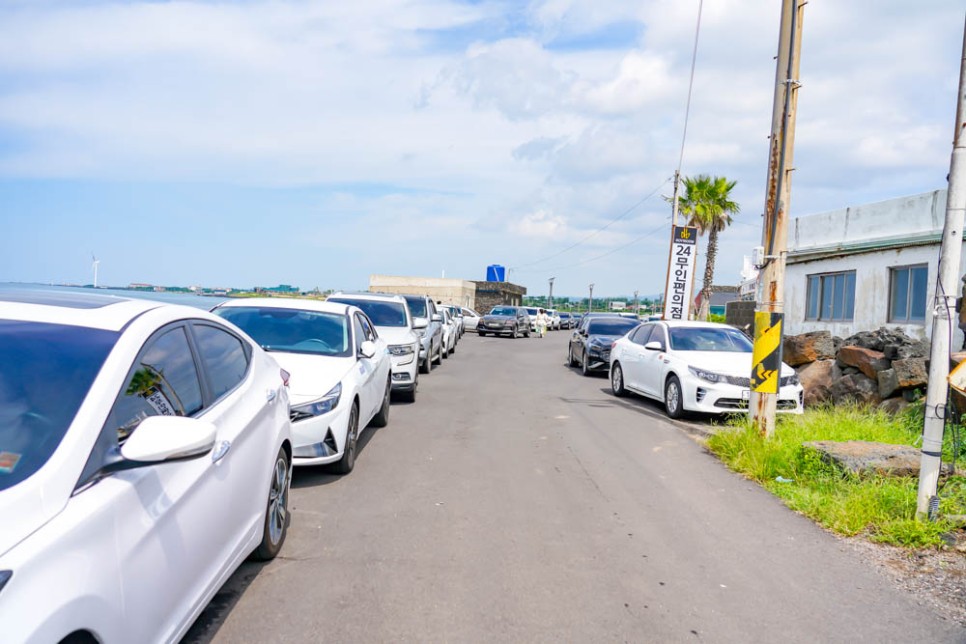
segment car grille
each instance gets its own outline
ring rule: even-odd
[[[750,388],[750,378],[735,376],[725,376],[725,379],[729,384],[745,388]],[[780,379],[780,388],[789,385],[793,376],[785,376]]]

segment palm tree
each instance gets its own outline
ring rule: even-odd
[[[724,177],[698,175],[692,178],[687,177],[683,179],[685,190],[678,198],[679,211],[687,218],[687,225],[697,227],[701,235],[708,234],[707,255],[704,282],[698,319],[707,320],[712,292],[714,265],[716,257],[718,241],[718,234],[732,223],[731,215],[741,212],[738,203],[731,200],[731,191],[737,183]]]

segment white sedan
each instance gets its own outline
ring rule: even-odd
[[[289,372],[294,462],[295,466],[333,464],[339,474],[348,474],[354,467],[360,430],[370,425],[381,427],[388,424],[391,386],[391,363],[387,343],[378,334],[370,320],[358,307],[349,304],[290,298],[258,298],[232,300],[215,307],[212,312],[232,322],[248,334]]]
[[[463,315],[463,323],[465,331],[477,331],[477,326],[481,317],[480,314],[473,310],[462,306],[461,310]]]
[[[747,411],[750,392],[750,375],[752,367],[752,342],[741,331],[725,324],[676,321],[663,321],[644,323],[614,343],[610,355],[610,380],[613,393],[619,397],[631,392],[661,400],[669,417],[678,418],[688,411],[717,414]],[[778,410],[784,412],[803,413],[803,389],[794,370],[783,362],[780,376]]]
[[[200,309],[81,293],[0,291],[0,515],[0,622],[5,642],[170,642],[179,640],[232,572],[249,555],[270,560],[280,551],[287,531],[291,444],[285,371],[235,327]]]

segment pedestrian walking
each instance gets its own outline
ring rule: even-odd
[[[539,307],[535,323],[538,337],[543,338],[545,335],[547,330],[548,320],[545,310]]]

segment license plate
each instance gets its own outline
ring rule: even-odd
[[[750,400],[750,390],[745,389],[741,391],[741,396],[742,400],[746,401]]]

